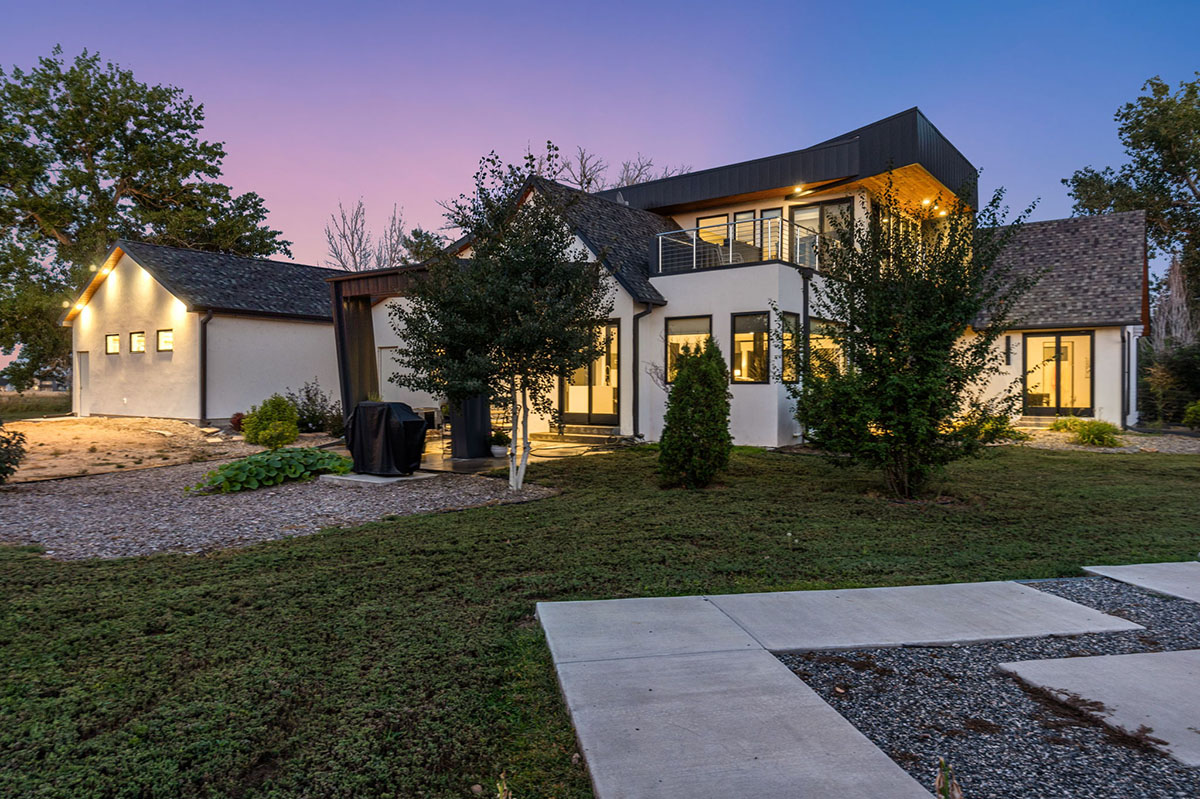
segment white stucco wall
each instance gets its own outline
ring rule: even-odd
[[[379,390],[381,400],[391,402],[403,402],[414,408],[440,407],[444,400],[428,393],[402,387],[389,380],[391,376],[401,371],[400,366],[395,363],[393,356],[395,349],[400,343],[400,338],[393,328],[389,312],[393,306],[405,306],[409,301],[405,298],[391,298],[375,304],[372,309],[373,331],[376,348],[376,364],[380,383]]]
[[[653,278],[653,283],[668,300],[668,305],[656,309],[640,321],[641,429],[647,440],[657,440],[661,437],[667,392],[649,373],[663,370],[665,354],[665,326],[667,318],[712,315],[712,333],[728,363],[732,344],[732,314],[770,311],[770,301],[774,300],[780,311],[801,313],[803,309],[803,281],[797,269],[777,264],[762,265],[702,270]],[[737,445],[782,446],[798,442],[800,429],[791,412],[792,402],[785,386],[773,375],[768,384],[731,384],[731,432]],[[769,360],[773,374],[779,370],[782,355],[772,341]],[[772,313],[771,330],[775,329],[778,320]]]
[[[315,378],[325,392],[337,399],[339,383],[332,323],[217,315],[208,323],[208,418],[222,421],[237,412],[245,412],[274,393],[282,393],[287,389],[297,390]]]
[[[72,347],[76,378],[73,388],[73,410],[80,415],[156,416],[195,419],[199,414],[198,359],[198,315],[188,312],[185,306],[128,256],[124,256],[103,280],[89,302],[71,323]],[[174,349],[169,352],[156,352],[156,330],[173,329]],[[137,331],[146,333],[146,352],[130,353],[130,333]],[[120,353],[106,355],[105,335],[120,335]]]

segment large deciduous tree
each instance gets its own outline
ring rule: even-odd
[[[68,64],[57,47],[33,69],[0,70],[0,292],[0,348],[7,354],[19,347],[21,355],[4,373],[20,388],[40,378],[62,376],[69,362],[69,339],[56,323],[64,302],[87,278],[89,271],[117,237],[251,256],[289,253],[289,243],[266,224],[267,211],[260,196],[252,192],[238,195],[220,181],[224,145],[200,138],[205,109],[177,87],[141,83],[128,71],[85,51]]]
[[[822,344],[794,350],[801,382],[793,388],[799,421],[806,426],[808,439],[840,465],[855,463],[882,470],[887,487],[899,497],[912,498],[950,461],[972,454],[1005,430],[1017,399],[1015,385],[995,396],[986,390],[986,382],[1000,373],[1002,357],[995,345],[1002,332],[1011,327],[1013,305],[1032,281],[1015,273],[996,258],[1016,233],[1022,219],[1002,225],[1001,192],[975,214],[962,199],[940,200],[928,207],[906,207],[888,187],[870,218],[845,225],[819,245],[822,277],[814,293],[812,315],[835,322],[824,327]]]
[[[1200,313],[1200,72],[1195,80],[1181,83],[1176,91],[1158,76],[1143,84],[1143,94],[1120,108],[1115,114],[1119,136],[1128,161],[1119,167],[1083,168],[1062,182],[1069,187],[1076,213],[1091,214],[1109,211],[1146,210],[1149,224],[1148,236],[1154,251],[1175,253],[1181,261],[1183,281],[1187,286],[1192,314]]]
[[[446,246],[445,239],[438,234],[416,227],[409,232],[405,231],[403,215],[398,206],[394,205],[386,226],[377,238],[372,235],[367,224],[365,202],[360,198],[349,212],[339,200],[337,213],[332,214],[325,228],[327,247],[327,266],[352,271],[387,268],[418,263],[434,256]]]
[[[446,397],[453,405],[481,395],[510,411],[512,444],[509,450],[510,489],[521,489],[530,454],[529,427],[531,412],[555,417],[555,396],[559,378],[593,361],[599,354],[598,328],[612,311],[612,285],[602,265],[578,249],[574,234],[565,222],[562,193],[539,191],[538,168],[556,167],[557,151],[551,144],[543,157],[528,155],[521,165],[506,164],[493,153],[481,159],[471,192],[445,204],[448,226],[459,230],[469,239],[470,257],[462,260],[443,253],[429,261],[425,277],[417,282],[407,301],[393,306],[390,319],[401,340],[395,360],[403,368],[391,377],[396,384]]]

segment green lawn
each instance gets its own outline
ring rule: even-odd
[[[7,422],[16,420],[69,413],[71,409],[71,398],[69,392],[41,392],[21,394],[13,392],[2,392],[0,396],[0,422]]]
[[[536,466],[533,480],[562,488],[562,495],[541,502],[403,519],[204,557],[168,556],[113,562],[59,563],[42,560],[32,549],[0,548],[0,795],[48,797],[137,796],[463,797],[507,771],[516,798],[589,796],[585,767],[571,763],[575,745],[533,609],[534,601],[1076,575],[1083,563],[1187,559],[1200,550],[1200,457],[1003,450],[951,469],[940,503],[898,504],[876,495],[872,476],[833,468],[811,457],[738,450],[724,484],[701,493],[657,489],[652,448]]]

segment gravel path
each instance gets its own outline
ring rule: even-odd
[[[1200,769],[1190,769],[1134,740],[1122,738],[1099,723],[1025,692],[1014,678],[995,672],[996,663],[1020,660],[1200,648],[1200,604],[1162,597],[1102,577],[1031,583],[1036,588],[1143,624],[1145,631],[1015,641],[957,647],[889,649],[786,655],[780,658],[825,699],[920,782],[931,786],[939,756],[944,756],[957,773],[967,799],[1029,799],[1051,797],[1098,799],[1195,799],[1200,796]]]
[[[1095,447],[1071,443],[1075,434],[1045,430],[1031,430],[1032,440],[1023,444],[1034,449],[1070,450],[1108,453],[1135,453],[1139,452],[1177,454],[1200,454],[1200,437],[1169,434],[1122,433],[1117,436],[1122,445],[1118,447]]]
[[[259,490],[223,495],[189,495],[182,490],[214,467],[214,463],[197,463],[136,471],[13,485],[0,488],[0,542],[34,544],[44,547],[48,556],[59,559],[112,558],[167,552],[197,553],[312,533],[329,526],[350,525],[395,516],[537,499],[556,493],[550,489],[529,485],[518,495],[509,494],[504,480],[453,474],[383,486],[356,487],[332,485],[319,481],[287,483]]]

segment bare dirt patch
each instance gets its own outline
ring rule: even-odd
[[[23,432],[26,437],[27,454],[11,482],[27,482],[55,478],[88,475],[239,457],[262,450],[222,433],[206,433],[196,426],[177,420],[146,418],[69,417],[41,420],[32,420],[8,423],[5,428]],[[304,435],[298,445],[310,446],[330,441],[326,435]]]

